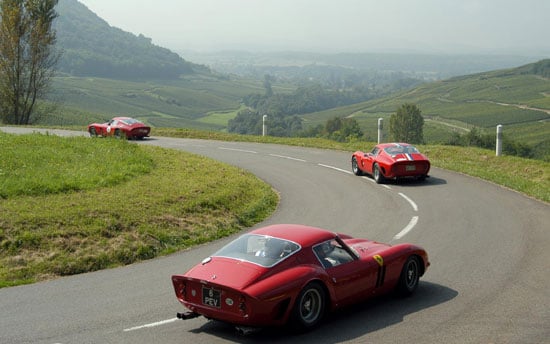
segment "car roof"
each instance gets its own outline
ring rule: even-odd
[[[384,143],[376,145],[381,148],[393,147],[398,146],[412,146],[411,144],[407,143]]]
[[[317,243],[332,239],[336,237],[337,233],[327,230],[315,227],[295,224],[278,224],[257,229],[250,232],[250,234],[254,234],[265,235],[293,241],[301,245],[302,247],[311,246]]]

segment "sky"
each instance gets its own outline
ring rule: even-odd
[[[347,52],[395,52],[511,54],[529,56],[550,56],[550,0],[154,0],[78,0],[112,26],[137,35],[141,34],[152,39],[154,44],[176,51],[192,50],[202,52],[227,50],[268,51],[299,51],[332,53]]]

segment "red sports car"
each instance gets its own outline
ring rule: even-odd
[[[128,117],[116,117],[105,123],[91,123],[87,128],[90,136],[95,137],[99,135],[102,136],[113,136],[115,137],[132,139],[133,138],[142,139],[149,136],[150,130],[151,128],[140,121],[136,119]]]
[[[361,151],[354,152],[351,159],[353,174],[358,175],[368,174],[372,175],[376,183],[383,183],[387,179],[394,179],[412,177],[421,180],[427,179],[430,168],[430,162],[428,158],[419,152],[417,148],[412,145],[405,143],[385,143],[376,145],[369,154]]]
[[[172,281],[177,299],[189,310],[176,316],[182,320],[202,316],[236,325],[239,331],[247,332],[259,327],[283,325],[287,324],[297,330],[308,330],[320,322],[325,312],[375,296],[394,291],[404,296],[412,294],[418,286],[419,280],[430,264],[425,249],[411,244],[400,244],[393,246],[364,239],[356,239],[347,235],[305,225],[280,224],[257,229],[239,237],[182,275],[172,275]]]

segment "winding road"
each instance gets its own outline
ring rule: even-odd
[[[183,309],[174,296],[169,276],[185,271],[231,239],[225,239],[172,255],[124,267],[69,277],[31,285],[0,289],[0,343],[277,343],[281,342],[324,343],[550,343],[550,206],[499,186],[459,174],[435,168],[425,183],[407,182],[378,185],[369,178],[353,176],[350,166],[351,153],[277,145],[154,137],[139,143],[184,150],[244,168],[270,184],[281,194],[281,201],[275,214],[255,227],[276,223],[303,223],[389,243],[412,242],[427,248],[432,263],[413,297],[404,299],[385,296],[330,315],[317,330],[298,336],[276,329],[268,329],[246,336],[238,335],[231,326],[200,318],[184,321],[175,319],[175,314]],[[20,128],[0,128],[13,133]],[[82,135],[78,132],[58,132],[62,134]]]

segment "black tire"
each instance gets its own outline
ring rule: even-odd
[[[397,294],[404,297],[412,295],[417,288],[418,287],[421,269],[420,266],[420,260],[415,256],[409,256],[402,269],[398,283],[397,288]]]
[[[326,305],[326,295],[322,286],[316,282],[312,282],[305,286],[298,296],[291,315],[291,325],[294,330],[301,332],[309,330],[317,326],[324,316]]]
[[[121,129],[116,129],[114,134],[115,138],[120,139],[125,139],[126,137],[125,133],[120,130]]]
[[[352,169],[353,173],[357,176],[359,176],[363,175],[362,171],[361,170],[358,166],[358,164],[356,158],[357,157],[352,157]]]
[[[91,127],[89,130],[90,137],[97,137],[97,132],[95,128],[96,127]]]
[[[373,167],[373,177],[374,179],[377,184],[381,184],[385,182],[385,178],[380,170],[379,165],[375,163]]]

